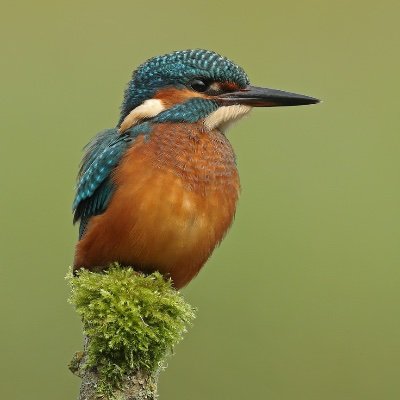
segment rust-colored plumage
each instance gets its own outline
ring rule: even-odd
[[[233,220],[239,189],[239,180],[232,148],[225,136],[219,131],[204,132],[203,127],[198,124],[169,123],[156,126],[149,138],[139,137],[123,157],[112,178],[117,188],[105,213],[92,217],[86,233],[77,245],[74,267],[97,268],[118,260],[121,264],[134,266],[146,272],[159,271],[172,279],[176,288],[180,288],[186,284],[196,275],[215,247],[222,239]]]
[[[126,89],[117,126],[99,133],[87,146],[78,179],[77,191],[73,206],[75,221],[80,221],[80,233],[75,256],[74,269],[85,268],[98,271],[107,268],[113,261],[145,272],[158,271],[171,278],[176,288],[181,288],[195,276],[224,236],[233,220],[240,187],[233,150],[225,135],[225,130],[255,107],[293,106],[318,103],[317,99],[289,92],[252,86],[242,68],[212,51],[198,49],[175,52],[150,59],[135,71]]]

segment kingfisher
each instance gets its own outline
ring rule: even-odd
[[[74,270],[84,268],[94,271],[103,271],[114,261],[144,273],[158,272],[171,279],[176,290],[182,288],[194,278],[223,238],[233,221],[240,189],[239,178],[234,151],[226,136],[226,130],[231,124],[250,112],[253,107],[298,106],[319,103],[316,98],[274,89],[251,86],[245,71],[228,59],[210,50],[195,49],[174,52],[151,58],[135,70],[125,91],[119,120],[116,127],[102,131],[86,146],[77,181],[76,195],[73,203],[74,223],[80,220],[79,237],[74,258]]]

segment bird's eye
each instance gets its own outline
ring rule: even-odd
[[[209,87],[209,83],[199,79],[194,79],[189,84],[192,89],[198,92],[205,92]]]

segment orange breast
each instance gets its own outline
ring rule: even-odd
[[[181,288],[194,277],[208,258],[215,247],[222,239],[233,219],[239,190],[239,180],[232,149],[225,136],[218,131],[201,132],[200,127],[192,124],[163,124],[155,127],[149,139],[139,138],[126,154],[113,176],[117,189],[106,211],[102,214],[91,219],[87,231],[77,246],[75,266],[90,268],[98,266],[107,266],[110,262],[118,261],[124,265],[131,265],[143,271],[158,271],[172,278],[176,287]]]

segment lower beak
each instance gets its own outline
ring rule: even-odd
[[[287,92],[279,90],[251,86],[247,86],[246,88],[236,91],[223,94],[218,96],[218,100],[221,105],[229,106],[230,105],[248,105],[254,107],[264,107],[287,106],[308,105],[318,103],[321,101],[315,98],[294,93]]]

